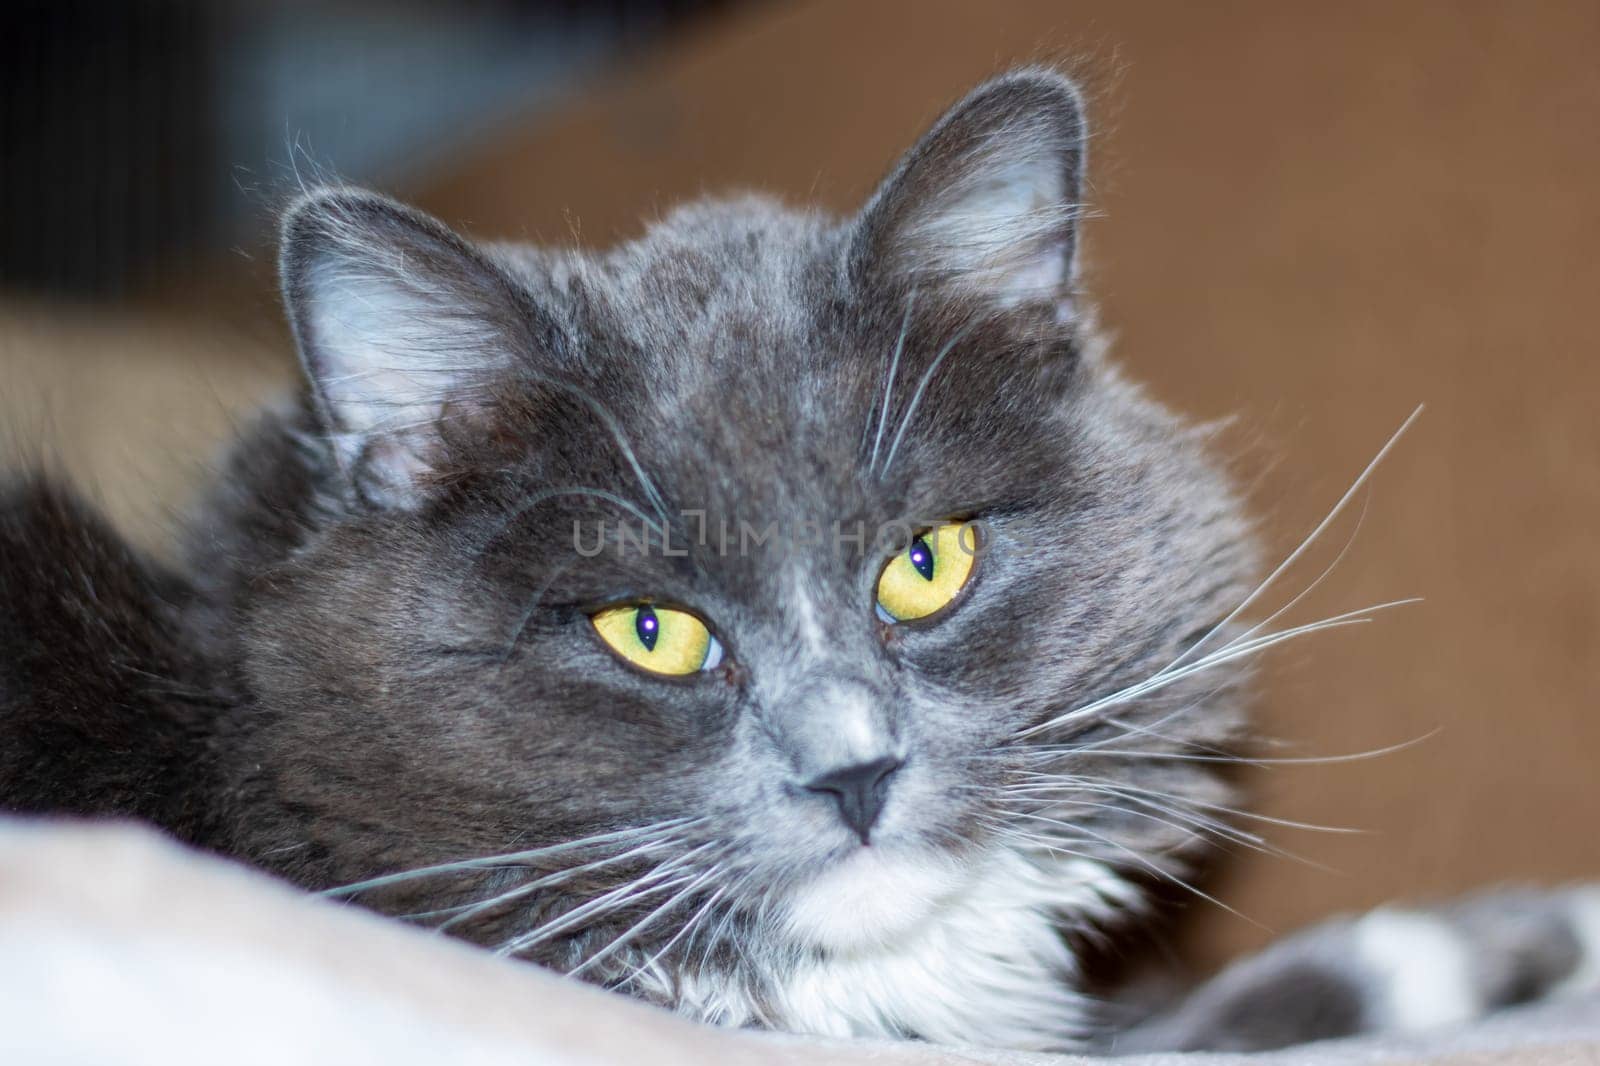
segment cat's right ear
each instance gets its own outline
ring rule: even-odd
[[[518,352],[529,350],[539,317],[524,289],[479,250],[437,220],[380,196],[356,190],[330,189],[303,196],[287,213],[283,221],[280,267],[286,309],[325,432],[356,496],[378,507],[412,507],[423,499],[439,448],[443,419],[470,418],[485,407],[492,383]]]

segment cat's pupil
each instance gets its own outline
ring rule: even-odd
[[[931,582],[934,576],[934,558],[931,549],[923,538],[917,537],[913,542],[909,552],[909,558],[913,566],[922,577]]]
[[[652,651],[656,645],[660,630],[659,619],[651,607],[640,607],[636,613],[635,624],[636,634],[641,644],[648,650]]]

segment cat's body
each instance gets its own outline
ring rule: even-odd
[[[62,493],[31,484],[0,502],[0,804],[15,810],[134,815],[317,890],[346,886],[362,902],[720,1023],[1030,1048],[1113,1044],[1124,1019],[1090,1006],[1078,968],[1081,943],[1143,920],[1147,885],[1184,878],[1203,857],[1230,792],[1218,771],[1243,735],[1244,627],[1231,619],[1256,574],[1247,522],[1202,438],[1123,381],[1103,357],[1073,283],[1084,136],[1077,95],[1053,73],[1024,71],[981,87],[928,134],[857,218],[839,221],[754,199],[689,207],[606,255],[469,244],[434,222],[375,196],[334,190],[303,198],[285,223],[284,288],[312,388],[248,433],[194,521],[181,574],[142,560]],[[1385,1024],[1382,946],[1309,971],[1293,945],[1128,1039],[1167,1046],[1264,1046]],[[925,620],[885,610],[886,530],[936,531],[942,523],[975,530],[972,571]],[[706,635],[702,657],[668,678],[629,665],[598,638],[606,611],[627,608],[638,627],[676,618]],[[1567,900],[1539,901],[1556,946],[1513,968],[1536,993],[1579,968],[1585,947]],[[1340,1010],[1287,1009],[1272,995],[1291,985]]]

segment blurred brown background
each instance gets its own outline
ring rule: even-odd
[[[1188,951],[1207,964],[1330,912],[1500,882],[1600,877],[1600,417],[1600,62],[1600,6],[1593,3],[1131,4],[1095,1],[681,4],[639,31],[614,31],[542,98],[489,116],[467,140],[409,157],[414,166],[349,169],[480,234],[606,245],[681,198],[747,186],[848,211],[941,108],[983,76],[1019,61],[1057,62],[1087,79],[1095,118],[1090,275],[1121,358],[1166,401],[1197,416],[1236,418],[1229,446],[1276,551],[1287,552],[1315,523],[1418,402],[1428,410],[1376,476],[1356,543],[1299,618],[1417,594],[1426,602],[1271,655],[1262,715],[1283,756],[1339,756],[1429,737],[1395,754],[1330,764],[1277,764],[1252,779],[1267,814],[1371,832],[1333,836],[1270,827],[1272,840],[1326,867],[1246,854],[1211,887],[1264,929],[1197,902]],[[117,517],[154,546],[237,412],[292,377],[261,239],[265,177],[229,193],[249,202],[233,255],[189,244],[189,264],[118,287],[116,303],[68,301],[65,288],[18,283],[0,303],[0,419],[9,442],[87,479]],[[1279,604],[1320,572],[1311,565],[1283,583]],[[1328,540],[1325,563],[1353,528],[1346,522]]]

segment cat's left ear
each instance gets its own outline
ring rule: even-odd
[[[1059,317],[1070,317],[1086,147],[1082,100],[1072,83],[1052,70],[1027,69],[1002,76],[983,84],[949,110],[903,159],[863,209],[850,250],[852,275],[858,282],[977,298],[1000,308],[1051,304]]]
[[[537,344],[540,316],[524,289],[485,254],[437,220],[381,196],[357,190],[328,189],[305,196],[286,214],[282,229],[281,272],[286,306],[324,430],[355,496],[379,507],[412,507],[423,499],[438,458],[446,420],[465,421],[486,410],[493,385],[517,354]]]

